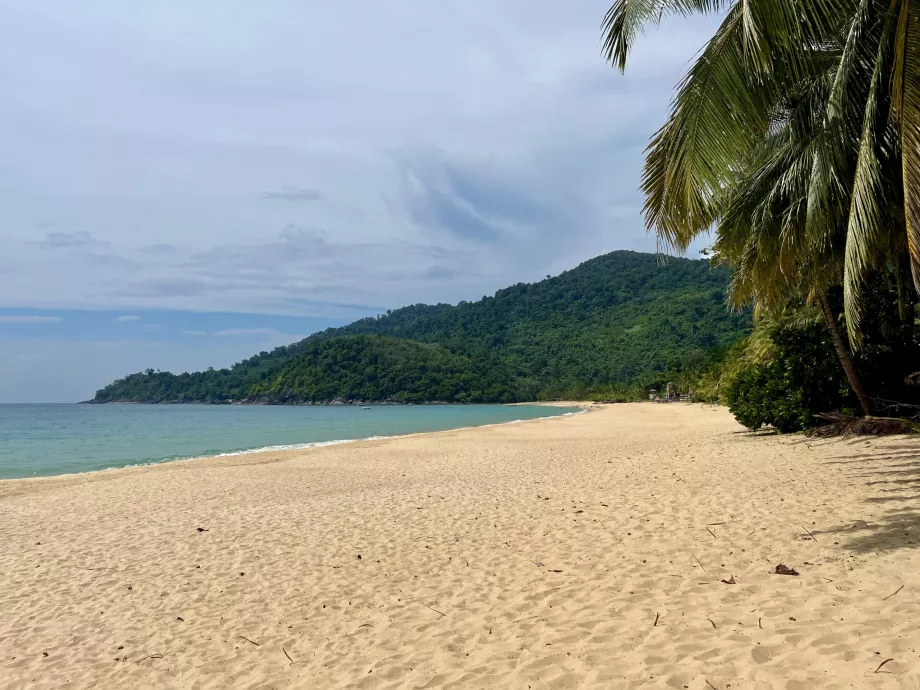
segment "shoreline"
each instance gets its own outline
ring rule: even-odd
[[[240,687],[393,689],[408,687],[657,688],[880,688],[920,687],[920,512],[912,507],[920,498],[917,438],[893,437],[840,442],[746,433],[723,407],[638,404],[597,407],[591,413],[411,435],[310,449],[182,461],[116,471],[0,483],[0,674],[11,687]],[[798,572],[794,577],[775,573],[780,563]]]
[[[73,479],[96,474],[108,474],[120,471],[138,470],[176,463],[183,463],[212,460],[218,458],[256,455],[264,453],[294,452],[307,451],[318,448],[427,435],[447,432],[540,421],[550,419],[564,418],[573,415],[588,412],[593,403],[585,402],[575,402],[569,403],[555,401],[544,403],[539,402],[513,403],[502,405],[507,407],[522,406],[538,406],[562,408],[575,408],[574,411],[545,417],[511,420],[480,425],[411,433],[346,439],[265,446],[235,451],[222,452],[209,455],[195,455],[187,457],[166,458],[133,464],[61,474],[20,477],[0,478],[0,489],[7,482],[45,481],[60,479]]]

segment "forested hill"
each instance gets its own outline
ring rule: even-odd
[[[178,375],[149,371],[120,379],[98,392],[93,402],[321,402],[334,400],[453,401],[502,401],[529,400],[657,383],[688,362],[701,362],[738,340],[749,328],[750,316],[730,312],[725,304],[728,271],[710,268],[708,261],[671,258],[662,265],[653,254],[617,251],[586,262],[574,269],[533,284],[517,284],[478,301],[449,305],[414,305],[312,335],[299,343],[262,353],[226,369]]]

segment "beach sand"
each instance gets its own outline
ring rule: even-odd
[[[673,688],[708,689],[919,688],[920,676],[920,446],[910,438],[821,441],[745,433],[724,409],[692,405],[611,405],[568,417],[303,450],[199,460],[66,477],[0,482],[0,685],[4,688],[292,688]],[[773,574],[780,562],[801,572],[798,577]]]

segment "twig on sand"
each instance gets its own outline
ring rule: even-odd
[[[883,602],[884,601],[894,596],[903,589],[904,585],[901,585],[899,588],[889,595],[883,598]]]
[[[711,523],[707,523],[709,527],[710,526],[720,526],[728,523],[726,522],[728,521],[723,521],[721,522]]]
[[[282,650],[285,655],[291,663],[292,664],[294,664],[295,663],[284,647],[282,645]]]
[[[691,551],[690,552],[693,557],[704,572],[708,572],[702,564],[701,562],[695,554]]]
[[[881,662],[881,663],[874,672],[874,673],[878,673],[880,669],[884,666],[889,662],[895,660],[892,658],[888,658]]]
[[[713,530],[711,530],[709,526],[706,526],[707,531],[714,537],[712,538],[717,538]]]
[[[802,527],[808,534],[813,540],[817,542],[817,540],[814,534],[803,525],[802,526]]]
[[[418,602],[420,603],[427,608],[440,615],[440,617],[444,617],[447,615],[446,614],[438,610],[433,608],[426,604],[422,602]]]
[[[712,619],[708,619],[707,617],[707,621],[710,622],[714,629],[717,629],[717,627],[715,623]]]
[[[656,627],[658,623],[660,615],[661,614],[656,612],[656,615],[653,627]]]
[[[148,659],[159,659],[163,658],[163,654],[158,653],[154,653],[156,654],[149,655],[137,660],[136,663],[139,663]]]
[[[537,618],[538,618],[538,615],[533,615],[535,616],[532,616],[512,621],[512,624]]]
[[[758,625],[759,629],[763,629],[762,622],[762,618],[759,617],[758,620]]]
[[[244,640],[256,646],[261,646],[261,644],[247,637],[241,635],[237,637],[239,637]]]
[[[707,680],[705,680],[706,684],[713,690],[719,690]]]

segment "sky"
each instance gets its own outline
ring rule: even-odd
[[[149,367],[177,372],[224,366],[319,330],[409,304],[476,300],[510,284],[537,280],[614,249],[656,250],[643,225],[639,187],[643,150],[666,116],[676,83],[714,28],[714,18],[672,19],[640,39],[625,77],[603,62],[600,25],[610,0],[438,0],[316,0],[159,0],[151,2],[0,0],[0,402],[68,402],[86,399],[115,378]]]

